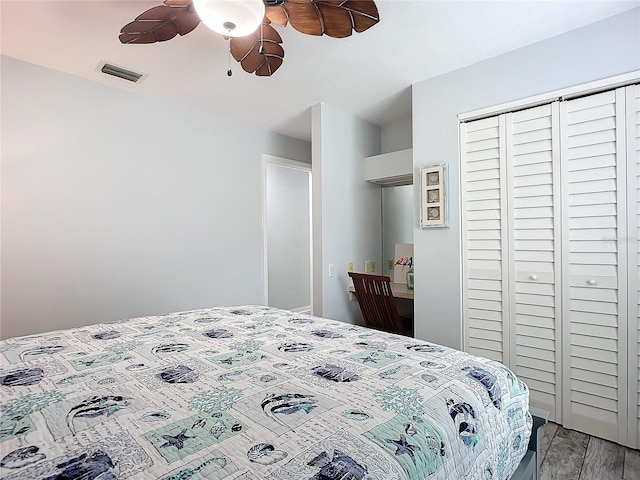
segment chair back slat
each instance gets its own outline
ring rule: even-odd
[[[404,330],[402,321],[398,312],[394,297],[391,288],[390,277],[381,275],[377,275],[349,272],[349,276],[352,278],[356,295],[363,317],[366,326],[372,328],[393,333],[403,334]]]

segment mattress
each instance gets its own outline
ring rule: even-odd
[[[0,477],[8,479],[242,479],[369,480],[376,479],[509,479],[525,454],[532,426],[526,385],[502,364],[428,342],[389,334],[331,320],[260,306],[239,306],[206,309],[155,316],[10,339],[0,342]]]

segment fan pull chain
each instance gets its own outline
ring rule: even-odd
[[[263,25],[265,24],[261,23],[260,26],[260,40],[259,53],[260,55],[264,55],[264,44]]]
[[[231,61],[231,37],[228,37],[228,65],[227,74],[230,78],[232,76]]]

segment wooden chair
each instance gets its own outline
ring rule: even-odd
[[[403,335],[412,336],[412,319],[400,316],[396,304],[391,288],[390,277],[386,276],[349,272],[348,275],[352,278],[357,299],[364,319],[365,325],[370,328]]]

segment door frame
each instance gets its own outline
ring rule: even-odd
[[[312,164],[281,157],[275,156],[268,154],[262,154],[262,223],[263,245],[263,286],[264,284],[263,297],[264,305],[268,305],[268,250],[267,227],[267,167],[269,164],[297,170],[305,171],[309,173],[309,203],[310,253],[309,259],[310,271],[310,294],[309,303],[312,315],[314,310],[313,303],[313,289],[314,285],[313,278],[313,215]]]

